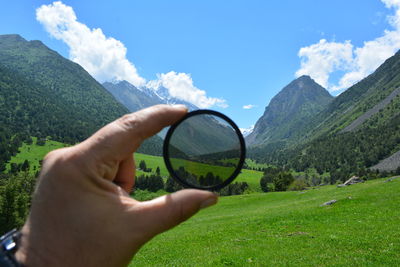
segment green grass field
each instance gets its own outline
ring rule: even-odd
[[[324,186],[302,192],[288,192],[258,193],[220,198],[219,204],[201,212],[186,222],[170,231],[158,236],[141,249],[130,266],[305,266],[400,266],[400,177],[386,184],[384,178],[342,188],[331,186]],[[64,144],[48,140],[44,146],[30,145],[23,145],[17,155],[10,162],[21,163],[26,159],[30,160],[31,171],[38,168],[38,162],[50,151],[64,146]],[[135,158],[138,166],[140,160],[145,160],[148,167],[155,171],[158,165],[163,176],[168,175],[162,158],[136,153]],[[259,188],[259,180],[263,173],[244,169],[236,181],[247,181],[252,188]],[[330,206],[320,207],[321,204],[335,198],[338,202]]]
[[[45,146],[40,146],[36,145],[36,139],[37,138],[33,137],[34,141],[32,145],[23,144],[19,150],[19,152],[16,156],[12,157],[10,161],[6,166],[6,172],[10,171],[10,163],[23,163],[26,158],[30,163],[30,168],[31,172],[36,172],[39,168],[39,161],[49,152],[56,149],[66,146],[65,144],[50,140],[46,141]],[[135,153],[134,156],[136,166],[139,166],[140,161],[143,160],[146,162],[147,168],[151,168],[154,174],[157,168],[159,166],[161,176],[166,179],[169,175],[168,171],[165,166],[163,158],[158,156],[153,156],[139,153]],[[259,181],[263,174],[262,172],[250,170],[243,169],[241,174],[237,177],[235,181],[245,182],[249,183],[250,191],[261,192]],[[140,170],[136,170],[136,175],[138,176],[143,174],[148,175],[150,174]]]
[[[132,261],[131,266],[400,266],[400,177],[390,182],[384,183],[385,179],[374,180],[344,188],[338,188],[334,186],[326,186],[302,192],[290,192],[262,193],[220,198],[220,204],[202,211],[183,224],[155,238],[143,247]],[[320,204],[333,199],[338,200],[334,205],[321,207]]]
[[[30,172],[36,172],[39,168],[39,161],[43,159],[43,158],[50,151],[67,146],[62,143],[50,140],[46,141],[45,145],[41,146],[37,145],[36,144],[37,137],[32,137],[33,141],[33,144],[29,145],[25,143],[19,148],[19,153],[12,158],[6,166],[6,172],[10,171],[10,163],[22,163],[26,160],[28,160],[30,164]]]
[[[251,159],[247,158],[245,162],[246,162],[247,166],[250,168],[258,169],[261,168],[261,169],[266,168],[272,165],[262,163],[258,163]]]

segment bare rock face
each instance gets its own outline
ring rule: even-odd
[[[363,180],[357,176],[352,176],[352,177],[345,182],[345,183],[337,185],[337,187],[343,187],[359,183],[363,183],[365,181]]]
[[[328,201],[324,203],[321,205],[319,206],[328,206],[333,204],[337,202],[337,200],[331,200],[329,201]]]
[[[253,132],[246,137],[246,144],[252,146],[266,144],[289,139],[295,140],[298,136],[299,132],[309,121],[312,117],[328,106],[334,99],[327,90],[318,84],[310,76],[301,76],[293,81],[282,89],[277,95],[272,98],[263,115],[256,123]]]
[[[360,183],[362,183],[365,181],[360,178],[356,176],[353,176],[344,183],[346,186],[349,185]]]

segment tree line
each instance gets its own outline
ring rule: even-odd
[[[18,172],[20,173],[6,174],[0,174],[0,233],[4,233],[13,229],[14,228],[20,228],[24,223],[29,212],[31,201],[31,197],[33,193],[35,185],[36,177],[28,172]]]
[[[163,178],[159,174],[143,175],[137,176],[135,180],[135,189],[146,190],[152,192],[156,192],[160,190],[164,190],[170,193],[178,191],[184,188],[183,186],[170,176],[169,176],[165,182]],[[197,184],[204,186],[209,186],[222,183],[222,179],[218,176],[213,174],[214,173],[209,172],[204,176],[200,176],[198,180],[194,180],[195,176],[186,171],[183,166],[177,170],[177,175],[178,175],[193,184]],[[243,194],[248,188],[248,184],[245,182],[236,182],[228,185],[222,189],[216,192],[223,196]]]
[[[270,145],[263,149],[258,148],[252,149],[249,153],[251,157],[259,162],[267,163],[287,169],[292,169],[298,172],[312,168],[316,169],[319,174],[330,173],[331,177],[330,183],[335,183],[348,177],[360,173],[368,172],[373,175],[369,168],[400,149],[400,115],[398,114],[379,127],[374,122],[379,120],[380,115],[372,119],[358,131],[343,133],[338,133],[322,136],[308,143],[287,148],[282,145]]]

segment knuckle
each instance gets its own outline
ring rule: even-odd
[[[138,117],[139,116],[135,113],[131,113],[133,114],[127,114],[123,116],[119,119],[117,121],[119,124],[125,128],[129,128],[128,129],[136,127],[140,120]]]
[[[51,152],[47,153],[43,160],[43,163],[46,164],[47,164],[58,161],[58,160],[60,156],[60,152],[59,150],[61,149],[56,149],[58,150],[49,151]]]
[[[50,152],[44,157],[43,161],[43,165],[45,166],[49,166],[59,168],[63,168],[61,167],[66,166],[66,163],[73,161],[73,157],[71,157],[72,152],[71,154],[70,152],[71,148],[59,148],[61,149],[57,149]]]
[[[145,130],[146,130],[142,123],[144,119],[143,116],[141,116],[139,112],[128,114],[127,114],[117,120],[117,124],[124,130],[131,133],[134,133],[134,135],[141,139],[145,139],[147,135],[146,136]]]

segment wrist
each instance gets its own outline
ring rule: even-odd
[[[40,249],[38,250],[37,246],[35,246],[29,228],[26,224],[21,231],[21,235],[20,236],[18,249],[15,253],[15,258],[18,263],[22,266],[56,266],[49,262],[49,258],[44,257],[39,253]]]
[[[2,266],[6,266],[17,267],[21,266],[17,260],[16,259],[15,254],[19,246],[20,234],[21,236],[20,232],[15,229],[0,237],[0,265]]]

